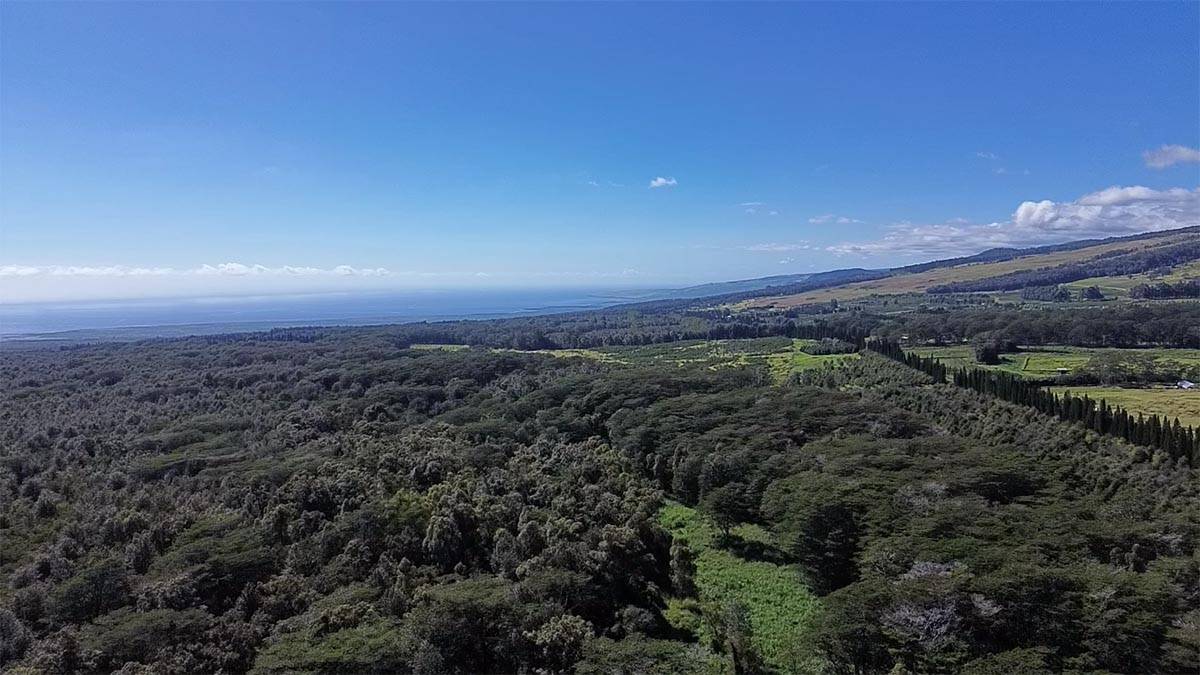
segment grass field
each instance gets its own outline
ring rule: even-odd
[[[1005,371],[1028,377],[1036,378],[1055,377],[1058,368],[1066,368],[1073,371],[1082,367],[1089,361],[1097,350],[1069,347],[1047,347],[1010,354],[1001,354],[1001,363],[997,365],[981,365],[975,360],[973,349],[970,345],[955,345],[942,347],[919,347],[908,350],[925,357],[933,357],[950,367],[981,367]]]
[[[1148,273],[1117,277],[1095,277],[1064,284],[1068,288],[1077,293],[1090,286],[1097,286],[1106,297],[1127,298],[1131,288],[1141,284],[1163,282],[1178,282],[1188,279],[1200,277],[1200,260],[1183,265],[1178,265],[1168,275],[1159,275]]]
[[[799,638],[810,626],[817,604],[817,598],[808,591],[797,568],[760,560],[746,560],[728,550],[714,546],[717,532],[710,522],[695,510],[676,503],[670,503],[660,511],[659,520],[675,539],[685,541],[696,554],[696,583],[702,601],[738,600],[744,604],[749,612],[755,646],[769,664],[783,672],[808,672],[812,656],[798,650]],[[668,619],[678,628],[694,632],[701,640],[707,640],[707,629],[695,612],[694,601],[671,599],[667,613]],[[769,533],[754,525],[743,525],[733,529],[733,534],[744,540],[773,546]]]
[[[773,381],[777,383],[784,383],[792,373],[814,368],[819,368],[826,364],[838,364],[850,359],[858,359],[858,354],[811,355],[800,350],[808,343],[813,343],[817,341],[794,339],[788,349],[769,355],[768,362]]]
[[[927,357],[932,356],[951,368],[967,366],[1001,370],[1028,377],[1038,379],[1056,376],[1058,367],[1074,371],[1084,367],[1093,356],[1116,353],[1152,357],[1157,364],[1165,366],[1171,364],[1183,368],[1200,367],[1200,350],[1182,349],[1140,349],[1134,350],[1102,349],[1062,346],[1053,346],[1030,348],[1020,352],[1001,355],[1001,365],[983,365],[975,361],[972,347],[968,345],[955,345],[951,346],[917,347],[906,350]]]
[[[805,353],[799,349],[809,341],[782,337],[771,338],[685,341],[641,346],[615,346],[587,349],[536,350],[543,353],[562,358],[581,357],[608,363],[631,365],[666,365],[678,368],[706,368],[712,370],[731,367],[766,366],[774,382],[781,383],[793,372],[858,357],[857,354],[824,355],[816,356]]]
[[[409,349],[431,351],[437,350],[444,351],[462,351],[471,348],[467,345],[453,344],[436,344],[431,343],[427,344],[413,344],[409,346]]]
[[[1192,390],[1183,390],[1172,387],[1162,387],[1138,389],[1130,389],[1111,387],[1055,387],[1050,388],[1057,393],[1068,391],[1077,396],[1085,395],[1094,400],[1104,399],[1108,404],[1120,406],[1131,412],[1137,413],[1165,415],[1169,419],[1178,418],[1181,424],[1200,428],[1200,391]]]
[[[930,287],[957,281],[982,279],[1013,272],[1056,266],[1089,259],[1104,253],[1120,250],[1143,249],[1186,241],[1195,234],[1181,234],[1139,241],[1109,243],[1076,250],[1027,256],[1002,262],[969,264],[908,274],[901,274],[883,279],[845,284],[840,286],[791,295],[762,297],[739,303],[738,307],[772,307],[785,308],[837,300],[851,300],[877,295],[891,295],[907,293],[922,293]]]

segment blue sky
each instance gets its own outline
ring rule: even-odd
[[[0,302],[69,297],[433,286],[669,285],[856,266],[886,266],[1004,245],[1023,245],[1200,223],[1200,3],[944,4],[85,4],[3,3],[0,15]]]

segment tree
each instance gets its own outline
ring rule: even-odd
[[[492,568],[497,574],[510,578],[514,577],[517,568],[521,561],[518,554],[516,538],[506,529],[501,529],[496,532],[490,560]]]
[[[128,586],[124,563],[114,559],[107,559],[88,567],[56,588],[51,598],[54,616],[59,620],[66,622],[82,622],[114,609],[125,603],[128,597]]]
[[[569,671],[579,659],[585,642],[592,637],[593,631],[591,624],[585,620],[573,614],[564,614],[551,619],[535,630],[526,632],[524,636],[542,650],[542,659],[563,671]]]
[[[762,672],[762,661],[753,644],[753,631],[748,608],[738,600],[729,600],[719,605],[710,605],[706,607],[705,616],[714,640],[718,646],[731,656],[735,675],[749,675]]]
[[[803,472],[772,487],[764,501],[764,513],[769,520],[776,522],[786,548],[803,566],[815,591],[824,595],[858,579],[858,568],[855,560],[860,540],[859,508],[855,501],[854,490],[836,478],[813,472]]]
[[[1000,363],[999,353],[1000,354],[998,346],[993,342],[987,341],[974,344],[974,351],[975,359],[978,363],[988,365],[996,365]]]
[[[696,570],[695,559],[695,554],[683,540],[674,540],[670,548],[671,560],[670,566],[671,574],[671,582],[675,595],[689,597],[695,595],[697,591],[694,578]]]
[[[746,493],[746,487],[739,483],[731,483],[707,491],[702,498],[698,508],[709,517],[721,532],[722,537],[728,537],[733,526],[751,518],[753,514]]]
[[[1093,285],[1086,288],[1081,292],[1081,297],[1083,300],[1096,301],[1104,300],[1105,297],[1098,286]]]
[[[12,612],[6,609],[0,608],[0,667],[7,662],[21,657],[30,642],[30,632]]]

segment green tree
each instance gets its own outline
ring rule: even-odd
[[[721,532],[722,537],[728,537],[732,527],[751,518],[753,513],[746,491],[745,486],[739,483],[731,483],[707,491],[701,499],[699,509],[712,520]]]
[[[714,640],[718,647],[730,655],[736,675],[750,675],[762,672],[762,661],[753,644],[753,630],[748,609],[744,604],[736,600],[729,600],[719,605],[708,605],[705,610],[705,617]]]

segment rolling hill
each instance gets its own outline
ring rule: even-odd
[[[999,249],[968,257],[893,269],[878,278],[844,283],[834,283],[797,292],[778,293],[740,300],[736,306],[740,308],[790,308],[836,300],[841,301],[888,295],[1015,290],[1047,283],[1069,283],[1102,277],[1137,275],[1194,261],[1200,258],[1200,226],[1165,232],[1020,250]]]

